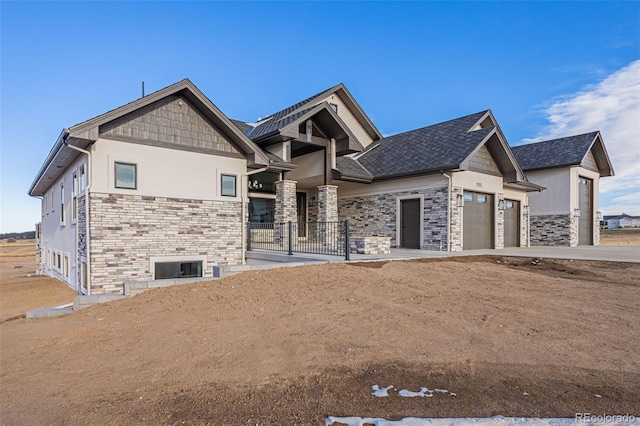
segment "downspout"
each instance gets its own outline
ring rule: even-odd
[[[242,265],[246,265],[246,233],[245,224],[244,220],[246,216],[246,202],[248,202],[248,193],[245,197],[245,191],[249,192],[248,191],[248,182],[246,178],[251,175],[266,171],[269,167],[265,167],[249,172],[242,174],[241,202],[242,206],[241,209],[242,213],[241,220],[241,225],[242,253]]]
[[[451,223],[450,219],[451,211],[451,197],[452,185],[451,176],[447,175],[444,171],[441,171],[442,175],[446,177],[448,180],[447,214],[447,247],[446,251],[451,251]]]
[[[87,166],[88,170],[85,170],[85,174],[88,181],[85,188],[85,218],[86,242],[87,268],[86,285],[87,295],[91,295],[91,287],[90,283],[91,271],[90,243],[89,212],[89,194],[93,179],[90,173],[92,173],[91,154],[89,151],[80,148],[69,144],[65,137],[63,140],[64,145],[83,154],[87,155]],[[76,251],[78,248],[78,234],[76,231]],[[80,283],[80,288],[82,288],[82,283]]]

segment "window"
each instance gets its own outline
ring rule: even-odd
[[[83,192],[85,191],[86,186],[86,182],[85,165],[83,164],[81,165],[80,166],[80,191]]]
[[[72,198],[72,221],[76,221],[77,219],[77,206],[78,184],[78,177],[76,172],[74,172],[73,175],[73,186],[72,191],[73,189]]]
[[[61,225],[65,225],[65,218],[64,199],[64,183],[63,181],[60,185],[60,202],[61,210],[60,221]]]
[[[236,175],[226,175],[222,174],[221,177],[221,195],[225,196],[236,197]]]
[[[473,201],[473,194],[468,192],[464,192],[464,199],[466,203],[468,201],[471,202]]]
[[[86,262],[82,262],[81,265],[81,287],[86,288],[87,286],[87,264]]]
[[[51,249],[48,249],[47,252],[47,267],[51,267],[53,263],[53,258],[52,254]]]
[[[202,261],[189,261],[185,262],[171,262],[155,263],[155,279],[187,278],[198,277],[202,277]]]
[[[121,163],[115,162],[115,188],[132,189],[137,189],[136,174],[136,164]]]
[[[65,253],[64,260],[64,270],[63,268],[64,277],[67,279],[69,279],[70,266],[70,262],[69,255],[66,255]]]
[[[56,268],[59,270],[61,270],[61,257],[60,253],[56,253]]]
[[[263,223],[274,222],[275,206],[275,199],[257,198],[249,198],[249,221],[254,222]]]

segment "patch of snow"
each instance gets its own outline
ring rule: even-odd
[[[431,397],[433,396],[432,391],[427,388],[423,387],[422,386],[418,392],[414,392],[404,389],[403,389],[398,392],[399,396],[404,397]]]
[[[382,418],[338,417],[329,416],[325,420],[325,426],[333,425],[335,423],[345,424],[349,426],[362,426],[366,425],[381,426],[459,426],[468,424],[472,424],[478,426],[528,425],[535,426],[560,426],[577,424],[574,418],[523,418],[498,416],[487,418],[418,418],[410,417],[395,421],[387,420]]]
[[[376,383],[372,387],[373,392],[372,393],[373,396],[380,397],[388,397],[388,391],[393,388],[393,385],[390,385],[384,388],[380,388]]]

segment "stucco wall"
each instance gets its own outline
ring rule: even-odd
[[[241,174],[246,172],[246,160],[173,149],[169,149],[105,139],[100,139],[92,146],[93,162],[93,178],[92,191],[98,193],[129,194],[190,199],[240,201],[240,187]],[[115,162],[133,163],[137,165],[137,186],[135,190],[115,188]],[[223,197],[220,190],[221,174],[229,174],[237,176],[236,197]]]

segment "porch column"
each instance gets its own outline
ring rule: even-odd
[[[325,225],[321,224],[324,222],[338,222],[338,209],[337,190],[337,186],[329,185],[323,185],[318,187],[318,240],[323,243],[327,243],[327,233],[325,229]]]
[[[274,238],[276,243],[284,247],[288,244],[288,221],[294,222],[293,230],[294,234],[292,237],[295,238],[297,234],[297,227],[295,224],[297,220],[296,181],[286,180],[275,181],[276,194],[274,218],[275,223],[274,232]]]

